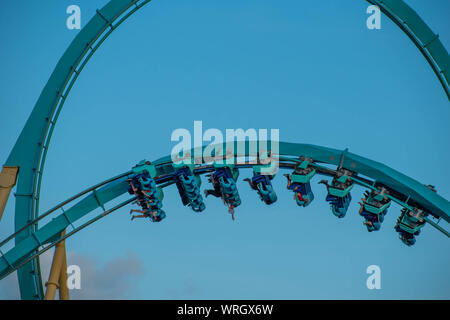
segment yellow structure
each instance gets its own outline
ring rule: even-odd
[[[45,295],[44,300],[54,300],[56,293],[56,289],[59,289],[59,294],[60,300],[69,300],[69,291],[67,285],[67,266],[65,245],[65,241],[61,241],[56,245],[51,268],[49,278],[45,285],[47,289]],[[65,231],[62,231],[61,237],[65,235]]]
[[[4,212],[11,190],[15,186],[19,169],[18,167],[12,167],[4,166],[0,174],[0,221]]]

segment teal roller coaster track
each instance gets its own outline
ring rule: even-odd
[[[0,279],[17,270],[20,290],[22,299],[43,299],[43,289],[39,263],[39,255],[75,233],[112,212],[136,200],[134,197],[106,211],[104,205],[128,191],[129,185],[128,179],[133,178],[135,172],[129,171],[92,187],[70,198],[47,212],[40,214],[39,199],[46,158],[52,136],[61,111],[76,80],[92,56],[113,31],[134,13],[151,1],[149,0],[112,0],[101,9],[97,10],[96,14],[78,34],[62,56],[42,92],[3,168],[17,168],[19,172],[13,177],[17,182],[15,209],[15,233],[0,243],[0,248],[10,241],[15,241],[15,246],[7,252],[0,251]],[[335,177],[341,169],[348,170],[351,181],[371,191],[377,192],[382,188],[386,190],[386,199],[397,203],[410,212],[423,211],[422,219],[449,236],[433,219],[443,219],[450,223],[450,203],[428,187],[382,164],[345,151],[304,144],[280,143],[279,153],[280,159],[280,168],[294,169],[301,158],[311,159],[311,165],[319,174]],[[413,9],[400,0],[367,0],[371,4],[378,5],[383,13],[396,23],[413,42],[426,59],[441,83],[446,95],[450,98],[448,71],[450,60],[448,53],[440,41],[438,35],[434,34]],[[156,169],[155,181],[161,189],[174,183],[174,169],[169,156],[151,163]],[[76,227],[76,222],[90,212],[98,208],[103,208],[104,212],[90,221]],[[76,200],[80,201],[64,211],[42,227],[38,227],[38,223],[44,217],[53,215]],[[214,168],[204,163],[194,168],[194,175],[213,172]],[[70,226],[73,230],[62,237],[61,232]],[[336,165],[337,169],[331,169],[320,164]],[[249,165],[237,165],[237,167],[249,167]]]

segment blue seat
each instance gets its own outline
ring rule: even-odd
[[[138,204],[146,214],[153,222],[159,222],[165,217],[165,213],[161,209],[163,205],[161,200],[162,198],[162,191],[157,188],[156,181],[152,178],[150,176],[148,172],[143,172],[136,175],[131,179],[131,183],[128,192],[131,194],[135,194],[138,201],[137,202]],[[149,213],[155,211],[157,212],[157,218],[155,218]],[[131,186],[132,183],[136,190],[136,194]]]
[[[236,183],[229,167],[219,167],[221,168],[216,168],[212,174],[213,181],[218,181],[224,197],[225,202],[230,206],[236,207],[240,205],[241,201],[239,193],[237,188]]]
[[[304,207],[308,206],[314,199],[314,195],[312,191],[310,183],[304,183],[292,182],[289,188],[289,190],[293,190],[292,191],[301,195],[301,199],[298,197],[296,197],[296,201],[297,205]]]
[[[347,195],[343,197],[339,197],[328,194],[327,193],[326,200],[326,201],[330,203],[330,206],[332,210],[333,214],[339,218],[341,218],[345,217],[347,211],[350,204],[352,198],[350,193],[347,194]]]
[[[411,246],[415,244],[416,240],[414,234],[412,234],[403,229],[398,225],[395,228],[395,229],[399,234],[399,238],[402,242],[408,246]]]
[[[199,183],[189,167],[184,167],[177,170],[175,174],[175,181],[183,204],[191,207],[194,212],[200,212],[204,210],[205,206],[203,202],[203,198],[201,194]]]

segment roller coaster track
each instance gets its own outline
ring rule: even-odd
[[[15,214],[15,229],[17,234],[14,239],[17,246],[37,232],[37,223],[30,223],[39,219],[39,198],[46,157],[54,130],[61,111],[76,80],[92,56],[113,31],[135,12],[151,1],[149,0],[112,0],[101,9],[97,10],[96,14],[78,34],[62,56],[42,92],[14,147],[7,160],[0,176],[0,217],[3,212],[11,190],[17,184]],[[437,36],[410,7],[400,0],[386,0],[382,1],[366,0],[372,4],[378,5],[383,12],[402,29],[413,42],[424,56],[432,68],[442,85],[446,94],[450,97],[449,91],[448,68],[450,61],[449,55]],[[21,295],[22,299],[41,299],[43,295],[43,290],[39,264],[39,260],[30,253],[31,259],[18,270],[18,276]],[[424,204],[431,206],[433,212],[447,220],[448,212],[444,199],[435,197],[425,190],[410,189],[411,193],[405,193],[412,199],[416,198]]]
[[[106,211],[105,205],[126,193],[130,186],[128,180],[134,176],[133,171],[128,171],[91,187],[66,200],[38,217],[4,240],[0,244],[0,280],[22,267],[60,242],[77,233],[88,226],[134,201],[136,197],[126,200]],[[314,159],[313,165],[318,174],[332,177],[336,175],[338,169],[344,169],[353,171],[352,179],[355,183],[369,190],[376,190],[381,186],[387,189],[389,199],[403,207],[413,211],[415,206],[422,208],[433,217],[438,219],[442,218],[450,223],[450,203],[424,185],[382,164],[349,152],[312,145],[281,142],[279,146],[279,166],[283,169],[295,169],[296,164],[302,157]],[[157,174],[155,181],[160,188],[164,188],[174,184],[174,176],[175,170],[172,165],[171,157],[167,156],[153,162]],[[7,252],[3,253],[1,248],[10,241],[31,226],[37,227],[37,222],[60,210],[62,212],[40,228],[35,230],[18,244]],[[203,160],[194,169],[195,175],[202,175],[213,171],[214,167]],[[236,153],[234,157],[235,164],[240,159],[250,159],[249,142],[245,142],[243,149],[244,153]],[[91,212],[100,208],[104,211],[76,228],[74,224]],[[450,234],[430,218],[424,217],[425,221],[442,232],[449,238]],[[254,164],[247,162],[237,164],[237,168],[251,168]],[[63,208],[78,200],[80,201],[67,210]],[[62,232],[69,228],[73,229],[62,237]],[[336,169],[322,165],[335,165]],[[225,144],[220,146],[224,150],[228,147]],[[195,150],[191,150],[191,154],[199,154]],[[237,145],[235,141],[234,150],[239,150]],[[270,145],[270,142],[263,142],[262,145]]]
[[[39,220],[61,209],[61,213],[42,227],[34,231],[24,240],[0,257],[0,280],[67,238],[118,209],[136,200],[134,197],[119,204],[108,210],[105,209],[105,204],[126,193],[129,187],[127,180],[133,177],[133,171],[128,171],[89,188],[61,203],[34,220],[26,226],[0,243],[0,248],[22,232],[24,228],[37,224]],[[450,203],[422,184],[382,164],[351,153],[346,150],[342,151],[313,145],[280,142],[279,160],[280,168],[287,169],[294,169],[301,156],[314,159],[313,166],[319,174],[332,177],[338,171],[321,164],[327,164],[350,170],[355,173],[352,178],[355,183],[370,190],[377,190],[378,185],[386,188],[390,199],[401,206],[413,210],[413,206],[420,206],[436,218],[442,218],[450,223]],[[161,189],[174,184],[174,170],[170,157],[165,157],[153,162],[157,171],[156,182]],[[78,227],[73,226],[76,222],[98,208],[102,208],[104,212]],[[214,170],[213,166],[202,162],[193,170],[196,175],[208,173]],[[248,141],[244,147],[245,153],[235,153],[234,163],[239,158],[250,158]],[[426,222],[438,229],[449,238],[450,234],[429,218],[425,217]],[[62,208],[86,195],[86,196],[66,211]],[[251,168],[252,164],[248,163],[237,164],[237,168]],[[62,232],[69,228],[73,230],[67,234],[61,237]],[[236,141],[234,150],[238,150]],[[193,149],[190,154],[196,154]]]

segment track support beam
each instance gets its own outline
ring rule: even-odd
[[[44,300],[55,300],[56,290],[59,289],[59,295],[61,300],[69,300],[69,294],[67,284],[67,265],[66,258],[65,241],[61,241],[55,246],[55,250],[50,273],[49,278],[45,285],[47,289],[45,295]],[[61,232],[61,237],[65,237],[65,231]]]
[[[0,221],[4,211],[12,188],[16,185],[19,168],[15,167],[4,166],[0,174]]]

